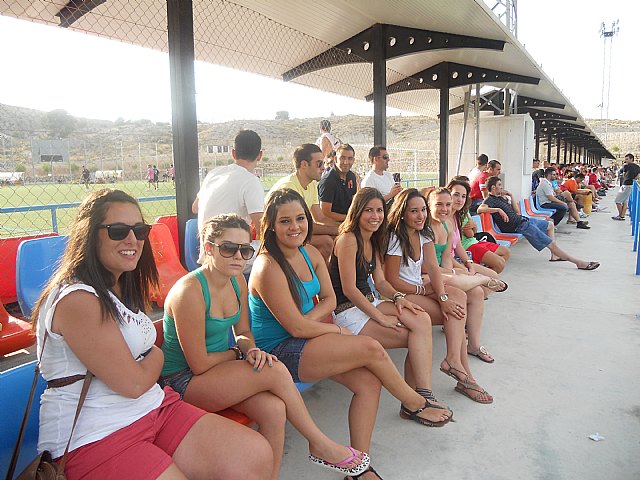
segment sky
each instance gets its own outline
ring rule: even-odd
[[[63,109],[76,116],[112,120],[122,117],[127,120],[148,119],[155,121],[170,121],[171,115],[168,57],[163,53],[61,29],[0,16],[0,103],[44,110]],[[602,114],[612,119],[640,120],[639,102],[634,100],[640,71],[636,50],[640,44],[640,30],[632,23],[640,18],[640,2],[632,0],[518,0],[518,39],[585,118],[601,118],[603,68],[603,40],[598,32],[603,21],[609,30],[614,20],[619,20],[619,33],[613,38],[609,103],[605,86],[605,107]],[[216,122],[237,119],[273,119],[278,110],[286,110],[294,118],[352,114],[372,115],[372,104],[314,90],[301,86],[217,66],[196,62],[197,112],[200,121]],[[388,108],[388,115],[398,114],[397,110]],[[605,81],[609,78],[608,64],[605,70]]]

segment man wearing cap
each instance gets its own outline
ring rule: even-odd
[[[315,144],[321,148],[323,156],[325,169],[327,170],[334,166],[336,153],[341,142],[336,136],[331,133],[331,124],[329,120],[325,119],[320,122],[320,135],[316,141]]]
[[[388,172],[389,155],[385,146],[375,146],[369,150],[369,158],[373,168],[365,175],[361,183],[361,187],[370,187],[375,188],[383,195],[385,202],[391,202],[396,195],[403,190],[398,181],[397,183],[392,174]]]

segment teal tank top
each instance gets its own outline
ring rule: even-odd
[[[207,352],[219,352],[227,350],[229,345],[229,339],[228,332],[230,327],[238,322],[240,316],[241,302],[240,289],[234,277],[230,279],[238,301],[238,311],[233,316],[226,318],[216,318],[209,315],[211,303],[207,279],[201,267],[193,272],[200,283],[205,302],[205,340]],[[188,365],[178,339],[174,319],[165,311],[163,319],[164,341],[162,347],[164,354],[164,364],[161,375],[165,376],[186,369]]]
[[[282,326],[264,303],[261,298],[249,294],[249,306],[251,314],[252,328],[256,344],[260,348],[264,351],[270,352],[279,344],[291,336]],[[306,282],[300,281],[301,285],[299,288],[302,304],[301,313],[305,314],[311,310],[314,306],[314,298],[320,291],[320,283],[313,268],[307,253],[304,247],[298,247],[303,256],[312,275],[312,279]]]
[[[446,249],[447,243],[441,244],[435,243],[435,240],[434,242],[434,246],[437,259],[439,265],[441,265],[442,259],[442,255],[445,249]],[[443,226],[448,235],[448,229],[446,225],[446,223],[442,223]]]

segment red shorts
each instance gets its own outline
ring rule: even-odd
[[[68,454],[65,472],[69,480],[88,478],[93,479],[155,479],[171,465],[173,454],[184,437],[191,428],[206,412],[179,399],[179,395],[166,386],[164,400],[160,406],[132,424],[117,431],[98,441],[79,447]]]
[[[484,256],[488,251],[495,252],[499,248],[498,244],[491,242],[480,241],[467,248],[467,251],[471,252],[472,256],[472,260],[477,263],[481,263]]]

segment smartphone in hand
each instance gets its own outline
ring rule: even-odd
[[[401,180],[400,173],[393,173],[393,178],[395,183],[400,183]]]

